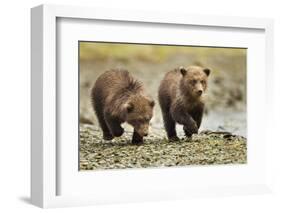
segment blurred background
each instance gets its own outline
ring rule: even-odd
[[[189,46],[148,45],[136,44],[104,43],[90,42],[79,42],[80,64],[80,124],[90,124],[98,127],[96,117],[91,105],[90,90],[98,76],[109,69],[116,68],[125,68],[134,76],[143,82],[147,91],[156,101],[156,105],[154,111],[154,116],[151,122],[152,129],[157,130],[164,136],[162,117],[159,105],[157,101],[157,93],[159,84],[165,73],[180,66],[198,65],[210,68],[212,71],[209,77],[209,84],[206,97],[206,108],[202,123],[200,130],[225,131],[246,137],[246,84],[247,80],[246,75],[246,70],[247,50],[238,48],[197,47]],[[181,126],[177,128],[179,134],[183,134]]]

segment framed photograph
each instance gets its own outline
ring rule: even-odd
[[[43,5],[31,9],[32,98],[31,187],[31,199],[33,204],[42,207],[70,206],[109,203],[180,199],[191,197],[217,196],[251,194],[271,192],[270,145],[272,139],[270,126],[273,101],[270,91],[274,88],[270,80],[273,76],[273,21],[269,19],[226,17],[180,14],[168,14],[143,11],[127,11],[107,9]]]

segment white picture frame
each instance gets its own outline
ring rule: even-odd
[[[87,205],[103,203],[130,202],[149,200],[181,199],[186,197],[234,195],[260,193],[271,192],[271,187],[270,154],[267,149],[270,144],[271,130],[267,124],[264,140],[260,145],[262,157],[265,162],[261,168],[255,168],[258,174],[262,174],[262,178],[257,178],[251,185],[248,181],[232,184],[227,183],[207,186],[200,186],[199,182],[194,181],[193,188],[189,187],[180,188],[175,185],[166,185],[162,182],[155,188],[141,190],[137,187],[128,191],[115,191],[110,194],[106,191],[101,195],[77,194],[58,195],[58,184],[62,184],[58,177],[63,165],[58,167],[59,155],[57,141],[58,136],[57,127],[57,88],[60,83],[57,78],[57,26],[58,18],[69,19],[111,21],[138,23],[145,23],[170,27],[177,26],[197,26],[209,28],[223,28],[229,31],[234,30],[252,29],[262,32],[264,44],[263,62],[264,66],[261,70],[261,76],[258,80],[264,82],[265,87],[258,88],[264,95],[267,108],[272,109],[273,100],[270,92],[273,87],[269,80],[273,77],[273,21],[269,19],[207,16],[199,15],[158,13],[143,11],[127,11],[107,9],[91,8],[68,6],[42,5],[31,9],[31,54],[32,58],[31,69],[31,95],[32,99],[31,108],[31,198],[32,204],[45,208],[66,206]],[[137,174],[137,178],[161,175],[161,170],[149,170],[128,171],[129,176]],[[270,123],[271,111],[267,109],[267,116],[261,118],[265,124]],[[177,175],[181,175],[185,168],[168,170]],[[127,172],[122,170],[122,174],[117,172],[110,174],[115,178]],[[263,106],[257,112],[266,114]],[[251,123],[255,123],[255,116],[251,116]],[[165,178],[168,180],[176,177],[172,175]],[[213,170],[213,166],[204,170]],[[163,168],[163,174],[168,171]],[[227,173],[227,169],[220,171]],[[128,188],[133,186],[129,184]],[[107,173],[102,178],[106,177]]]

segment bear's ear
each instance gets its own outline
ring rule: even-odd
[[[128,113],[132,112],[134,108],[134,107],[132,103],[127,103],[123,105],[125,106],[124,107]]]
[[[154,107],[155,103],[155,101],[149,96],[144,96],[145,98],[148,102],[151,107]]]
[[[209,68],[204,68],[203,70],[207,76],[209,76],[211,71]]]
[[[184,76],[187,72],[187,70],[185,68],[181,66],[180,68],[179,66],[179,69],[182,75]]]

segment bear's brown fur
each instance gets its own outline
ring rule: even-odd
[[[176,123],[183,125],[184,131],[187,137],[191,137],[193,133],[197,133],[201,123],[204,107],[204,103],[202,95],[206,91],[207,85],[207,80],[210,73],[210,69],[197,66],[190,66],[186,68],[181,67],[171,71],[167,73],[161,83],[159,88],[158,95],[160,105],[163,117],[165,129],[168,137],[170,141],[179,140],[176,131],[175,127]]]
[[[123,134],[124,130],[121,126],[121,123],[127,122],[134,127],[134,131],[132,141],[135,145],[143,142],[143,137],[148,135],[149,123],[153,115],[154,102],[151,97],[145,94],[144,88],[141,82],[132,77],[130,73],[126,70],[116,69],[114,70],[107,71],[98,77],[93,88],[92,87],[91,95],[93,107],[95,111],[101,128],[103,132],[103,138],[106,140],[110,140]]]

